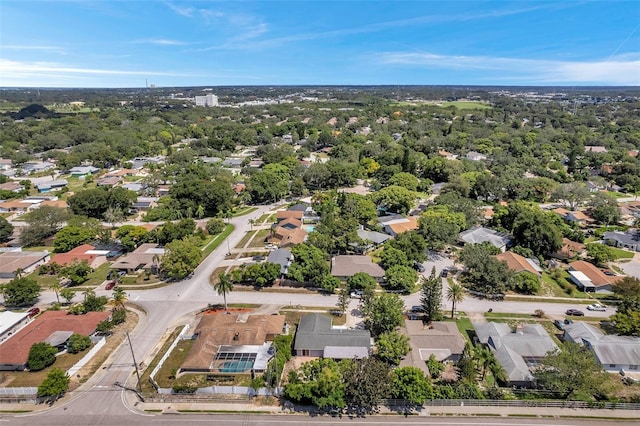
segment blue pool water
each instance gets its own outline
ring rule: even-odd
[[[246,371],[252,368],[253,364],[253,361],[226,361],[220,368],[220,372],[227,373],[238,373]]]
[[[309,233],[314,231],[315,229],[315,225],[304,225],[304,229]]]

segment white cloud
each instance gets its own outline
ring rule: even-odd
[[[135,44],[152,44],[156,45],[175,46],[180,46],[188,44],[182,41],[177,40],[165,39],[161,39],[152,38],[150,39],[145,39],[135,40],[130,43]]]
[[[2,49],[9,50],[36,50],[40,51],[53,52],[65,55],[67,54],[67,50],[63,47],[52,45],[2,45]]]
[[[14,76],[25,74],[50,75],[61,75],[65,74],[72,75],[127,75],[172,76],[184,76],[184,74],[180,74],[164,72],[147,71],[122,70],[87,68],[77,67],[47,62],[25,62],[0,59],[0,69],[3,75],[3,79],[8,79]]]
[[[494,72],[501,75],[507,75],[509,80],[520,80],[532,83],[583,83],[621,85],[640,85],[640,55],[636,54],[599,61],[568,61],[525,59],[482,56],[451,56],[428,53],[398,52],[390,52],[377,55],[378,62],[384,65],[394,65],[455,70],[482,70]]]
[[[163,3],[177,14],[181,16],[188,17],[192,17],[194,12],[194,8],[190,7],[181,7],[173,4],[173,3],[167,1]]]

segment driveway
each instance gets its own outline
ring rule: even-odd
[[[635,277],[640,279],[640,253],[636,253],[632,259],[628,262],[622,263],[616,263],[627,275]]]

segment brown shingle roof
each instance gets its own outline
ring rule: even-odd
[[[278,223],[283,220],[289,218],[293,218],[297,219],[302,220],[304,212],[300,211],[291,211],[287,210],[285,211],[277,211],[276,214],[276,222]]]
[[[98,324],[106,319],[110,316],[110,312],[89,312],[83,315],[73,315],[69,314],[65,311],[45,311],[33,321],[10,338],[0,345],[0,364],[18,365],[22,365],[26,363],[29,351],[31,347],[34,343],[43,342],[56,331],[69,331],[86,336],[92,334]]]
[[[501,261],[506,262],[509,269],[517,273],[525,271],[537,275],[541,274],[522,256],[512,252],[505,252],[496,256],[497,259]]]
[[[570,263],[570,269],[581,272],[585,274],[594,285],[595,287],[599,287],[612,284],[623,278],[622,276],[610,276],[606,275],[603,271],[594,265],[588,262],[580,260]]]
[[[375,278],[379,278],[384,277],[385,273],[383,269],[377,264],[373,263],[371,257],[364,255],[361,256],[357,255],[342,255],[333,257],[331,264],[331,275],[338,277],[349,277],[359,272],[364,272]]]
[[[230,346],[261,345],[268,341],[271,341],[282,332],[285,321],[285,316],[279,315],[246,315],[217,313],[219,314],[203,315],[193,334],[198,336],[192,346],[181,368],[192,370],[208,370],[214,360],[220,346],[225,345]]]

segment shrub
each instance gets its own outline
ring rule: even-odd
[[[114,326],[115,325],[121,324],[125,322],[127,313],[125,309],[115,309],[112,311],[111,320]]]
[[[88,336],[84,336],[79,334],[73,334],[69,339],[67,345],[67,352],[74,354],[80,352],[86,349],[91,346],[91,340]]]
[[[29,352],[27,363],[27,368],[32,371],[39,371],[51,365],[55,362],[57,352],[57,349],[48,343],[40,342],[32,345]]]

